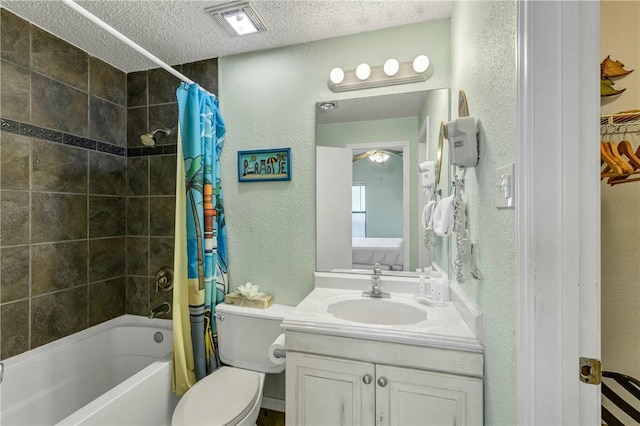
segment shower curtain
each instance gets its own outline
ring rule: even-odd
[[[177,160],[174,267],[173,322],[173,390],[178,395],[182,395],[196,382],[219,367],[215,318],[215,305],[223,301],[228,290],[227,269],[226,232],[221,186],[219,157],[224,143],[225,127],[218,108],[218,100],[212,95],[200,89],[199,85],[183,83],[177,90],[179,121]]]

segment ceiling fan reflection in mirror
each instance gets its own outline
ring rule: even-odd
[[[383,163],[389,159],[391,155],[402,157],[402,151],[391,150],[385,149],[376,149],[357,154],[354,152],[355,155],[353,157],[352,162],[355,162],[368,157],[371,161],[378,163]]]

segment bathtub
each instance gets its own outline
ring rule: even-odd
[[[139,316],[125,315],[3,361],[5,369],[0,404],[0,425],[168,425],[178,399],[171,391],[171,374],[172,328],[170,320],[150,319]]]

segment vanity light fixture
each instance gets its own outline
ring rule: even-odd
[[[228,3],[204,9],[215,18],[225,29],[232,36],[253,34],[255,33],[267,31],[266,27],[250,3],[246,1],[236,1]]]
[[[425,55],[419,55],[412,61],[400,62],[393,58],[387,60],[383,66],[376,66],[372,67],[365,63],[361,63],[355,70],[349,70],[345,71],[340,68],[333,68],[330,73],[328,84],[329,89],[334,92],[338,92],[371,88],[400,84],[419,82],[424,81],[433,74],[433,67],[430,63],[429,58]]]

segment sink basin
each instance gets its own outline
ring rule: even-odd
[[[369,324],[386,325],[394,325],[413,324],[418,323],[427,319],[427,313],[423,310],[406,303],[397,302],[387,299],[359,298],[361,299],[348,299],[333,302],[327,305],[327,312],[337,318],[350,321]]]

